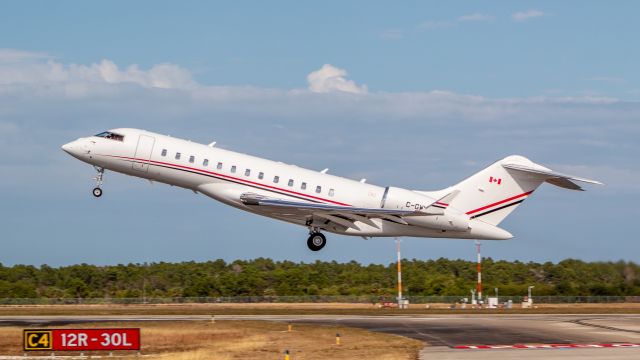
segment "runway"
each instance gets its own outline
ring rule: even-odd
[[[593,315],[420,315],[402,316],[310,315],[216,315],[215,320],[253,320],[347,326],[410,337],[425,342],[420,358],[459,359],[506,359],[516,357],[532,357],[559,358],[588,356],[594,359],[619,359],[640,358],[640,315],[597,314]],[[97,322],[130,321],[211,321],[211,316],[4,316],[0,317],[0,326],[37,326]],[[553,347],[548,344],[565,344]]]

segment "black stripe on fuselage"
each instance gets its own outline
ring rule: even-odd
[[[198,175],[204,176],[221,180],[249,187],[267,191],[274,193],[291,197],[316,203],[325,203],[320,201],[319,201],[286,193],[273,190],[272,189],[264,188],[254,185],[244,183],[239,181],[231,180],[226,178],[213,175],[209,174],[204,174],[200,172],[192,170],[173,167],[171,166],[157,164],[139,161],[131,160],[123,160],[129,162],[134,163],[146,164],[150,166],[155,166],[175,170],[181,171]]]
[[[522,203],[525,200],[523,199],[518,201],[517,201],[510,204],[504,205],[500,207],[492,209],[487,211],[470,217],[470,219],[472,219],[480,217],[509,207]]]

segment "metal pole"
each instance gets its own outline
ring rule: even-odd
[[[397,273],[398,295],[398,308],[402,308],[402,284],[401,263],[400,241],[400,239],[396,237],[395,239],[396,243],[397,257]]]
[[[146,284],[147,266],[147,262],[144,263],[143,272],[143,284],[142,288],[143,292],[143,304],[147,304],[146,291]]]
[[[481,266],[481,245],[480,241],[476,240],[475,242],[476,246],[477,258],[477,290],[476,288],[478,301],[479,304],[482,300],[482,287]]]

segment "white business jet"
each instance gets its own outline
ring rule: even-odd
[[[321,231],[364,237],[396,237],[400,236],[500,240],[512,238],[512,234],[496,226],[544,182],[572,190],[583,190],[576,182],[602,184],[596,181],[559,173],[537,164],[521,156],[508,156],[455,185],[439,191],[415,191],[394,187],[383,187],[367,184],[365,179],[357,181],[327,174],[327,170],[315,171],[244,154],[216,148],[214,143],[205,145],[137,129],[119,128],[76,140],[62,146],[63,150],[78,159],[94,166],[97,171],[96,186],[93,190],[94,197],[101,197],[105,169],[189,189],[243,210],[307,227],[310,235],[307,241],[308,248],[316,252],[325,246],[327,240]]]

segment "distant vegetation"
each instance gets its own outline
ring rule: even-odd
[[[388,265],[330,262],[298,263],[260,258],[256,260],[227,262],[223,261],[138,264],[99,266],[83,264],[56,268],[45,265],[38,267],[23,265],[5,267],[0,264],[0,298],[120,298],[141,297],[144,285],[147,297],[254,296],[348,295],[382,296],[395,294],[396,278],[396,267],[394,263]],[[483,261],[483,279],[486,290],[498,287],[501,295],[524,295],[529,285],[535,285],[535,295],[640,295],[640,266],[630,262],[587,262],[570,259],[555,263],[547,263],[496,261],[486,257]],[[436,260],[404,260],[403,265],[404,291],[409,295],[467,295],[476,284],[475,262],[440,258]]]

